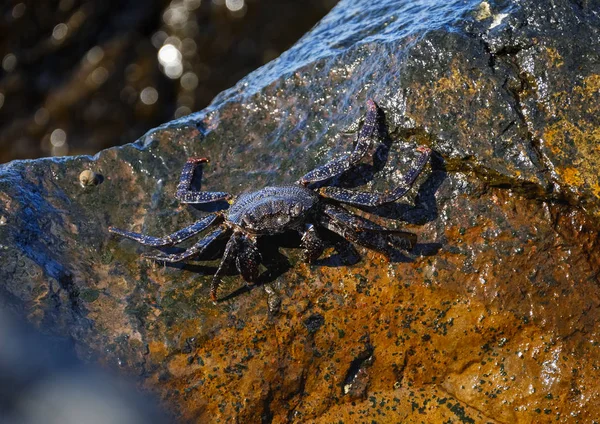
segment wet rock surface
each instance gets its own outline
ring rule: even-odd
[[[15,162],[0,169],[2,244],[0,274],[2,302],[41,328],[72,339],[81,357],[138,377],[142,387],[154,391],[185,422],[299,422],[587,422],[598,417],[600,346],[598,341],[600,252],[598,238],[600,197],[597,187],[600,27],[599,2],[551,1],[527,2],[341,2],[317,27],[288,52],[220,95],[208,109],[150,132],[136,143],[87,157]],[[293,182],[307,171],[349,149],[369,97],[381,106],[380,144],[372,158],[340,182],[379,190],[394,185],[415,158],[414,147],[425,143],[437,152],[406,200],[369,212],[406,223],[406,228],[419,234],[418,247],[389,263],[377,253],[358,248],[359,255],[329,250],[315,266],[300,262],[298,249],[282,247],[287,267],[263,274],[260,286],[246,290],[239,276],[227,276],[222,287],[223,300],[214,306],[208,299],[209,284],[219,259],[168,268],[139,259],[142,249],[134,242],[108,237],[108,224],[159,236],[183,227],[204,214],[206,209],[180,205],[173,196],[181,167],[188,156],[210,156],[212,164],[204,169],[203,189],[240,193],[269,185]],[[81,186],[79,174],[88,169],[96,173],[98,184]]]

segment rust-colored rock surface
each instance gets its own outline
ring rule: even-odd
[[[43,329],[75,340],[80,356],[137,377],[142,387],[157,393],[182,422],[379,422],[444,422],[467,423],[592,422],[600,417],[600,314],[600,199],[597,188],[600,31],[599,2],[589,1],[408,2],[343,1],[291,50],[220,95],[208,109],[154,130],[134,144],[104,151],[95,156],[11,163],[0,170],[1,256],[0,287],[3,303]],[[205,214],[205,209],[178,204],[173,196],[181,167],[188,156],[210,156],[202,187],[236,194],[274,184],[291,183],[313,167],[352,147],[346,132],[357,129],[368,97],[381,105],[380,147],[362,167],[368,190],[394,186],[415,157],[414,147],[425,143],[437,152],[405,200],[367,212],[406,222],[406,228],[420,235],[415,249],[389,263],[379,254],[359,248],[360,260],[350,252],[329,250],[314,266],[300,262],[298,248],[281,247],[289,268],[263,274],[262,284],[248,291],[238,275],[226,276],[222,289],[223,298],[216,306],[208,300],[209,285],[219,259],[166,268],[138,258],[143,249],[131,241],[108,236],[108,224],[158,236],[180,228]],[[87,168],[99,175],[98,184],[82,187],[78,177]]]

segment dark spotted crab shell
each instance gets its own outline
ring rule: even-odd
[[[227,219],[231,222],[247,230],[263,234],[273,234],[287,230],[297,222],[301,222],[318,201],[318,195],[311,190],[299,185],[294,186],[272,187],[266,187],[256,192],[241,194],[228,210]]]

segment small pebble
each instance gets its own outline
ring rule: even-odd
[[[80,173],[79,178],[80,183],[82,187],[97,185],[99,180],[97,174],[90,170],[85,170]]]

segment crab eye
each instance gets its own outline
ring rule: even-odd
[[[277,217],[276,221],[278,225],[283,225],[287,223],[287,220],[285,216],[281,215]]]
[[[300,204],[295,204],[292,208],[291,210],[291,214],[294,216],[299,216],[302,211],[302,207]]]

